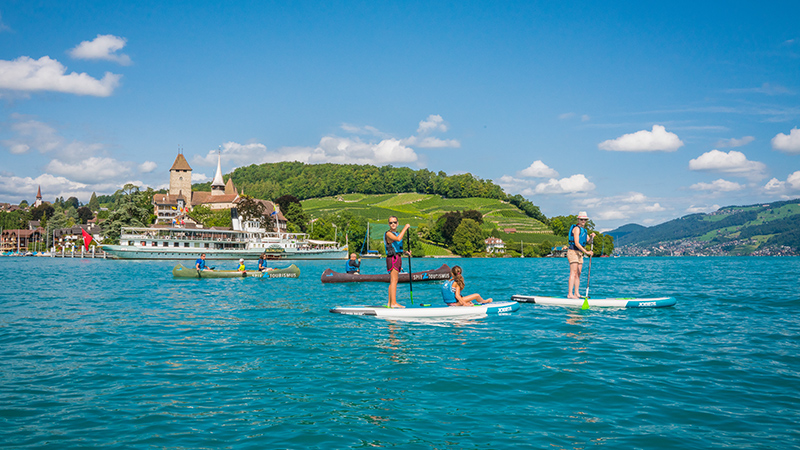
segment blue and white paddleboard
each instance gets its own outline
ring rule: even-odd
[[[673,297],[660,297],[658,298],[589,298],[588,303],[590,307],[606,307],[629,308],[650,308],[669,307],[676,304],[676,299]],[[537,296],[512,295],[512,300],[522,303],[532,303],[544,305],[549,305],[573,307],[583,307],[584,298],[574,299]]]
[[[408,306],[404,308],[389,308],[385,306],[357,306],[337,307],[330,309],[331,313],[350,315],[361,315],[393,318],[439,318],[462,317],[509,313],[518,310],[520,306],[516,301],[494,302],[486,304],[477,304],[473,306],[437,306]]]

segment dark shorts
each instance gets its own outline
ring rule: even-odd
[[[387,273],[393,270],[400,272],[402,268],[402,255],[397,254],[386,258]]]

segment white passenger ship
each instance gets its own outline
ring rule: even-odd
[[[195,260],[204,252],[209,260],[237,260],[241,258],[253,260],[266,253],[269,259],[293,260],[306,259],[347,259],[347,248],[332,241],[312,240],[304,233],[236,231],[193,228],[165,228],[123,227],[121,231],[120,245],[105,245],[101,248],[113,258],[124,259],[136,259]]]

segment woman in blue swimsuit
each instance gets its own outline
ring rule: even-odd
[[[465,285],[460,266],[454,266],[451,270],[451,277],[442,287],[442,294],[444,302],[449,306],[474,306],[473,301],[476,301],[483,304],[492,302],[492,298],[484,300],[478,293],[462,296],[461,293]]]

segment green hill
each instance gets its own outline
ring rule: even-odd
[[[484,227],[487,231],[497,227],[499,237],[505,241],[536,243],[546,240],[554,241],[551,230],[543,223],[526,215],[514,205],[500,200],[484,198],[443,198],[439,195],[411,193],[377,195],[359,194],[345,194],[336,196],[310,199],[302,201],[303,208],[313,218],[339,213],[345,210],[369,220],[371,224],[371,238],[378,239],[388,229],[387,220],[389,216],[397,216],[401,222],[407,222],[416,227],[434,220],[445,212],[459,210],[477,210],[484,215]]]
[[[728,206],[707,214],[693,214],[651,227],[642,227],[632,224],[626,225],[608,233],[616,237],[619,251],[623,254],[640,255],[644,254],[667,255],[781,255],[800,254],[800,228],[796,225],[800,219],[800,199],[794,200],[743,206]]]
[[[508,195],[497,185],[488,180],[483,180],[468,173],[449,176],[442,171],[435,173],[425,169],[414,170],[405,167],[332,164],[306,164],[299,162],[281,162],[241,167],[223,177],[226,181],[231,177],[240,191],[260,199],[274,199],[284,195],[291,195],[301,200],[326,197],[356,195],[347,201],[360,199],[359,195],[375,195],[392,194],[383,200],[388,200],[400,193],[415,192],[420,196],[431,195],[449,199],[492,199],[508,202],[517,207],[525,215],[546,224],[548,220],[535,205],[520,195]],[[193,190],[210,191],[210,182],[193,184]],[[375,207],[403,207],[391,202]],[[402,203],[410,200],[405,199],[392,201]]]

